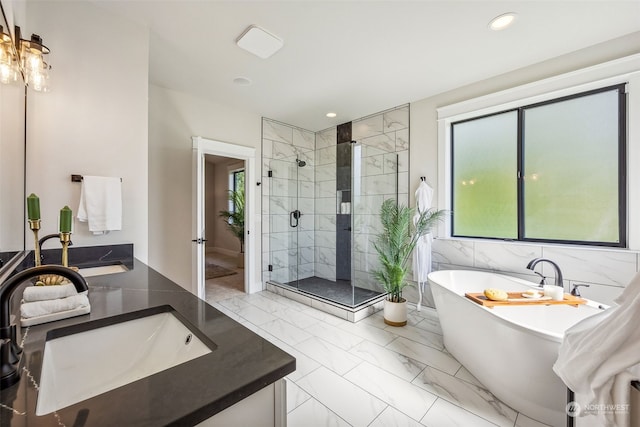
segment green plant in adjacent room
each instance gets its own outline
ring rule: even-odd
[[[244,222],[245,218],[245,202],[244,179],[242,179],[242,182],[237,185],[237,190],[229,190],[229,200],[232,202],[233,210],[223,210],[219,211],[219,216],[224,220],[232,234],[237,237],[240,243],[240,253],[244,253],[244,244],[245,226]]]

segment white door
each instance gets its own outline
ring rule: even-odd
[[[205,297],[204,281],[205,263],[205,242],[206,240],[204,214],[205,216],[204,205],[204,154],[201,147],[194,145],[192,165],[193,174],[192,179],[192,184],[193,192],[192,197],[195,214],[192,220],[192,292],[203,300]]]
[[[236,158],[245,160],[245,240],[244,244],[245,252],[245,275],[244,280],[246,293],[252,293],[262,290],[262,285],[259,278],[254,277],[255,271],[256,254],[262,253],[256,247],[256,231],[254,218],[259,218],[259,213],[256,209],[255,166],[255,148],[248,147],[216,141],[199,137],[192,137],[193,158],[192,201],[194,213],[192,220],[192,292],[201,299],[205,299],[205,244],[206,239],[204,202],[205,194],[205,173],[204,169],[205,155],[213,155]]]

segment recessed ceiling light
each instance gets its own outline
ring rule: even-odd
[[[252,82],[249,78],[243,77],[236,77],[233,81],[234,84],[244,86],[250,85]]]
[[[328,112],[326,115],[326,117],[330,118],[334,118],[338,115],[336,113],[332,112]]]
[[[491,30],[497,31],[502,30],[512,25],[516,18],[517,14],[513,12],[502,14],[492,19],[488,25]]]
[[[271,56],[279,50],[283,45],[283,40],[263,29],[255,25],[251,25],[235,40],[238,46],[263,59],[265,59]]]

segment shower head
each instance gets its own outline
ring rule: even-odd
[[[298,167],[302,167],[306,166],[306,162],[302,160],[298,159],[296,159],[296,160]]]

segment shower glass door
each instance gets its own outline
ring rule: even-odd
[[[269,241],[270,263],[270,279],[281,284],[298,288],[299,275],[298,270],[298,237],[298,233],[304,218],[298,206],[298,167],[295,159],[270,160],[269,167],[270,174],[269,183]]]
[[[382,143],[380,138],[366,138],[352,145],[352,190],[351,227],[353,231],[353,242],[351,246],[351,257],[353,261],[351,267],[353,290],[353,306],[357,306],[380,296],[384,291],[380,283],[374,278],[373,271],[379,268],[378,256],[373,245],[381,229],[380,214],[380,208],[384,200],[390,198],[402,204],[406,205],[408,201],[408,194],[399,192],[399,175],[398,156],[395,145]],[[402,178],[406,180],[406,174],[402,174]]]

